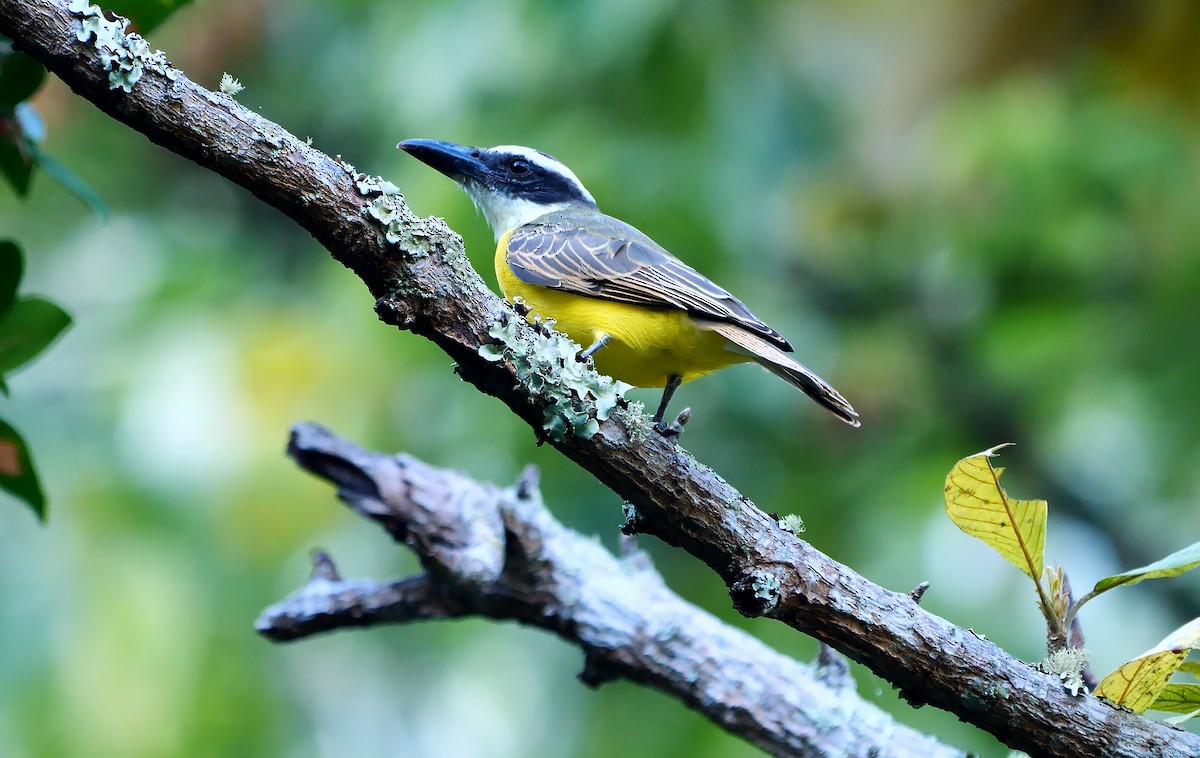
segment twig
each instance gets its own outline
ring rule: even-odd
[[[264,610],[256,623],[256,631],[275,641],[286,642],[343,628],[461,617],[471,613],[463,603],[443,592],[425,575],[388,583],[365,580],[331,580],[315,577],[284,600]]]
[[[910,591],[909,596],[914,603],[919,604],[921,601],[925,593],[931,585],[929,581],[923,581]]]

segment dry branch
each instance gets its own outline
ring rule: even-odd
[[[522,622],[554,633],[584,650],[582,680],[593,687],[620,677],[654,687],[685,702],[718,725],[772,753],[789,756],[868,755],[959,756],[963,754],[897,722],[879,708],[858,698],[840,657],[822,656],[823,666],[808,666],[775,652],[750,635],[725,624],[669,591],[642,551],[632,550],[618,560],[593,540],[563,527],[542,504],[531,469],[515,487],[501,488],[478,483],[459,473],[433,467],[413,458],[366,452],[314,425],[294,428],[289,452],[299,465],[336,484],[341,500],[415,550],[427,573],[392,583],[340,579],[324,554],[318,554],[313,578],[302,589],[262,613],[256,628],[271,639],[289,640],[344,627],[441,619],[473,615]]]
[[[895,684],[910,701],[940,707],[1031,754],[1069,756],[1200,755],[1200,738],[1086,698],[1070,697],[1055,678],[1038,672],[984,640],[918,607],[909,596],[876,586],[785,531],[747,499],[688,454],[654,435],[635,442],[642,432],[613,417],[590,439],[554,443],[556,447],[637,508],[639,528],[700,558],[724,579],[739,612],[771,616],[823,641]],[[180,74],[174,82],[150,70],[128,93],[112,89],[96,49],[76,39],[77,21],[63,0],[0,0],[0,30],[103,111],[172,151],[229,178],[295,220],[367,284],[382,320],[430,339],[455,360],[461,375],[539,430],[545,401],[520,384],[511,364],[482,360],[478,348],[491,341],[487,330],[508,309],[468,267],[459,237],[438,221],[418,219],[405,209],[398,244],[389,244],[368,209],[373,198],[362,195],[342,165],[224,95],[207,91]]]

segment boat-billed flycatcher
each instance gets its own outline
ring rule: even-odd
[[[635,386],[665,388],[654,420],[659,432],[677,433],[684,417],[671,426],[663,423],[667,405],[680,384],[730,365],[753,360],[797,387],[848,424],[859,426],[858,413],[833,387],[788,355],[794,349],[784,337],[757,318],[740,300],[676,258],[636,228],[600,212],[593,197],[569,168],[545,153],[525,147],[505,146],[484,149],[431,140],[406,140],[397,146],[459,183],[486,217],[498,241],[495,263],[499,284],[508,298],[522,297],[532,316],[555,319],[555,328],[586,347],[580,357],[592,356],[598,371]]]

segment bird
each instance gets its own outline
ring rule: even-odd
[[[483,214],[496,237],[495,267],[500,287],[508,300],[523,299],[529,319],[554,319],[553,327],[583,346],[579,360],[592,360],[597,371],[634,386],[664,389],[652,424],[665,436],[678,436],[691,413],[687,408],[671,424],[664,421],[671,398],[682,384],[734,364],[753,361],[795,386],[847,424],[860,427],[859,414],[834,387],[792,357],[793,347],[784,337],[753,314],[745,304],[629,224],[601,212],[595,200],[571,169],[545,152],[517,145],[482,148],[429,139],[411,139],[400,142],[398,148],[457,182]]]

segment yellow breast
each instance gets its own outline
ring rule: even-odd
[[[521,297],[531,310],[528,318],[555,319],[555,329],[566,334],[585,348],[607,334],[613,341],[593,355],[597,370],[620,380],[639,387],[663,387],[671,375],[680,375],[685,382],[729,365],[749,360],[745,355],[728,351],[726,339],[712,332],[700,328],[686,312],[674,309],[659,309],[583,296],[526,283],[517,278],[508,265],[507,250],[511,230],[501,238],[495,256],[496,271],[500,286],[507,298]]]

